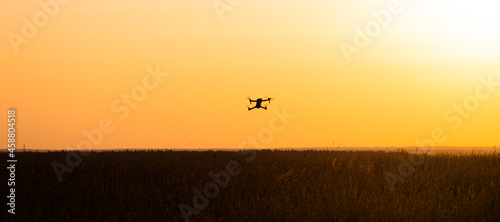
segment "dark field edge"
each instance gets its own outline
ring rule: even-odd
[[[155,151],[125,151],[118,152],[106,151],[88,153],[72,171],[63,175],[64,180],[59,182],[52,167],[54,161],[65,164],[68,153],[63,151],[39,152],[16,152],[16,215],[8,215],[6,203],[2,204],[1,221],[184,221],[178,205],[183,204],[193,207],[194,189],[203,191],[206,184],[214,181],[209,172],[216,173],[226,169],[228,161],[237,161],[243,170],[237,175],[231,177],[227,186],[220,189],[217,196],[209,199],[209,204],[196,215],[189,215],[190,221],[357,221],[361,220],[414,221],[499,221],[500,215],[500,155],[496,153],[460,155],[423,155],[425,159],[422,165],[416,166],[412,175],[404,178],[404,182],[396,184],[396,190],[391,193],[383,172],[397,173],[402,158],[408,158],[411,154],[403,150],[395,152],[373,151],[313,151],[259,150],[251,162],[246,161],[249,155],[244,155],[231,151],[205,151],[201,152],[169,150]],[[3,185],[7,180],[7,155],[1,155]],[[4,197],[8,195],[7,186],[2,186]]]

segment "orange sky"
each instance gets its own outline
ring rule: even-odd
[[[219,148],[236,147],[253,137],[266,147],[322,147],[340,143],[344,146],[416,146],[415,140],[431,139],[434,130],[443,131],[437,146],[492,146],[500,144],[500,64],[500,30],[500,16],[496,11],[500,4],[489,1],[381,1],[303,1],[299,0],[281,1],[253,0],[231,5],[238,1],[129,0],[89,1],[67,0],[40,0],[48,6],[39,5],[38,1],[12,1],[1,3],[0,11],[2,40],[0,44],[1,106],[5,116],[11,106],[17,109],[17,133],[18,147],[49,149],[74,148],[83,141],[90,141],[83,131],[98,129],[100,120],[108,119],[113,128],[92,148]],[[246,110],[247,97],[275,97],[267,110]],[[273,120],[284,110],[295,117],[287,124]],[[168,76],[151,76],[146,67],[168,72]],[[122,101],[133,92],[138,99],[132,106]],[[281,129],[269,138],[270,124]],[[344,52],[346,46],[357,51],[349,55]],[[465,111],[458,112],[460,103]],[[218,13],[213,2],[222,10]],[[3,141],[8,139],[4,132]]]

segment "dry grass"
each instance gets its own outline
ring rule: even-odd
[[[395,192],[391,192],[383,175],[384,171],[396,172],[399,164],[398,156],[406,153],[327,151],[258,151],[254,161],[247,163],[242,155],[235,152],[148,152],[111,152],[93,153],[83,158],[83,163],[74,169],[72,174],[64,174],[64,181],[59,183],[50,164],[53,160],[64,161],[66,153],[18,153],[16,215],[7,217],[6,208],[0,221],[36,221],[40,220],[61,221],[124,221],[128,220],[155,221],[183,221],[178,205],[182,203],[192,207],[193,187],[202,190],[205,184],[213,181],[207,174],[225,169],[226,163],[231,160],[237,160],[243,168],[240,174],[231,178],[229,185],[220,192],[200,214],[191,216],[191,221],[355,221],[364,220],[417,221],[494,221],[500,219],[500,154],[465,156],[437,155],[427,156],[423,165],[416,167],[415,172],[402,183],[397,183]],[[2,162],[4,170],[6,162],[4,156]]]

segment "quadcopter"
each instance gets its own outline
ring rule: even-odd
[[[257,104],[253,107],[247,107],[249,111],[256,108],[262,108],[267,110],[267,106],[261,106],[262,102],[266,102],[266,101],[270,103],[270,101],[274,98],[269,98],[269,97],[266,99],[258,98],[257,100],[253,100],[250,98],[248,98],[248,99],[251,105],[253,101],[254,102]]]

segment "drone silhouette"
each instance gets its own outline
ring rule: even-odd
[[[253,100],[250,98],[248,98],[248,99],[251,105],[253,101],[254,102],[257,104],[253,107],[248,107],[247,105],[247,107],[249,111],[256,108],[262,108],[267,110],[267,106],[262,106],[262,102],[266,102],[266,101],[270,103],[273,98],[269,98],[269,97],[266,99],[258,98],[257,100]]]

